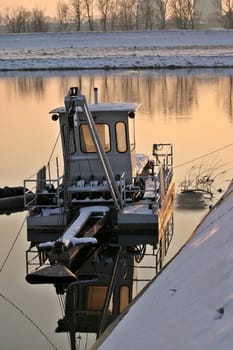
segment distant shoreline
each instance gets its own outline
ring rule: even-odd
[[[0,34],[0,72],[17,71],[40,71],[89,70],[152,69],[215,68],[233,68],[233,30],[205,30],[203,31],[164,31],[106,32],[51,33],[31,34]]]

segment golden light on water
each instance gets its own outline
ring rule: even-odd
[[[186,173],[194,164],[192,160],[232,143],[232,105],[233,98],[231,90],[232,80],[232,71],[224,72],[194,72],[167,71],[163,72],[145,71],[88,73],[56,73],[35,72],[28,77],[26,73],[7,74],[0,78],[0,137],[1,142],[0,153],[1,168],[0,186],[19,186],[42,166],[48,162],[59,131],[59,123],[51,120],[50,110],[64,104],[64,97],[70,86],[79,86],[89,101],[93,102],[93,87],[99,88],[99,101],[120,101],[141,102],[142,105],[137,114],[136,129],[137,152],[149,154],[151,157],[153,143],[172,143],[174,148],[174,161],[177,190],[180,181],[184,179]],[[39,286],[33,287],[25,283],[25,251],[28,247],[25,226],[2,273],[2,291],[38,323],[46,332],[57,346],[63,349],[67,348],[67,336],[61,337],[54,333],[57,320],[61,317],[53,286]],[[35,349],[47,348],[39,332],[8,304],[2,302],[1,315],[2,324],[1,341],[3,348],[28,348],[32,342]],[[167,258],[171,257],[187,239],[204,214],[204,210],[175,210],[175,232]],[[25,212],[1,217],[1,242],[0,249],[3,262],[23,221]],[[233,167],[231,146],[195,162],[215,167],[220,171]],[[219,183],[226,188],[228,184],[225,180],[233,177],[233,169],[224,175]],[[9,330],[16,329],[18,333],[9,338]],[[49,315],[40,312],[41,308],[50,310]],[[56,149],[54,155],[61,157],[60,150]],[[176,166],[186,162],[186,166]]]
[[[71,76],[63,78],[54,76],[42,78],[37,77],[33,78],[24,77],[0,79],[1,117],[0,121],[1,137],[0,157],[5,160],[0,179],[1,185],[9,185],[13,183],[15,176],[14,169],[17,168],[17,174],[20,181],[31,175],[47,162],[59,131],[58,124],[52,121],[48,111],[64,104],[64,97],[70,86],[79,85],[89,101],[93,102],[93,87],[99,87],[99,101],[140,101],[142,105],[137,114],[136,124],[137,142],[137,152],[151,155],[152,149],[152,144],[162,142],[173,143],[175,166],[223,146],[232,142],[232,124],[229,97],[230,76],[215,76],[211,81],[201,76],[166,76],[149,78],[147,74],[138,76],[137,74],[133,75],[109,74],[109,76],[83,76],[83,78]],[[223,153],[231,156],[230,148]],[[185,169],[177,170],[179,177]],[[229,158],[224,157],[224,162]]]

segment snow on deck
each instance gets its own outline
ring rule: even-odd
[[[233,221],[233,186],[232,183],[227,192],[196,229],[192,237],[177,255],[151,284],[141,297],[134,303],[126,314],[98,348],[99,341],[93,348],[103,350],[107,349],[116,350],[121,348],[139,350],[159,349],[172,350],[195,350],[199,349],[212,350],[227,350],[232,348],[233,340]]]

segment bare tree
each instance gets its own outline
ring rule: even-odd
[[[110,17],[114,10],[114,1],[112,0],[96,0],[96,4],[98,9],[99,9],[101,16],[101,20],[104,32],[105,31],[107,30],[107,24],[111,17]]]
[[[83,0],[71,0],[71,16],[75,24],[77,32],[78,31],[82,30],[81,29],[82,10],[82,8]]]
[[[67,29],[69,21],[69,8],[68,4],[64,1],[62,0],[58,0],[57,5],[57,12],[58,22],[59,28],[58,26],[59,31],[67,31]]]
[[[119,0],[119,12],[120,20],[122,24],[122,28],[126,30],[129,30],[134,29],[137,17],[138,11],[137,1],[133,0]]]
[[[32,9],[31,16],[31,30],[35,32],[44,32],[48,30],[48,22],[46,18],[45,14],[43,10],[36,7]]]
[[[171,17],[174,21],[178,29],[183,29],[194,28],[194,24],[195,10],[194,12],[195,6],[195,0],[171,0],[170,3],[170,7]]]
[[[109,15],[109,22],[110,28],[112,31],[117,24],[118,24],[119,20],[119,1],[117,0],[113,0],[113,6],[112,10]]]
[[[16,33],[18,33],[28,31],[29,23],[31,14],[28,10],[21,6],[16,8],[11,9],[7,8],[4,17],[4,22],[9,32]]]
[[[233,0],[223,0],[222,5],[223,22],[225,27],[229,29],[233,29]]]
[[[149,30],[147,29],[152,29],[153,27],[155,12],[155,1],[153,0],[144,0],[139,3],[138,12],[138,20],[141,28],[142,27],[144,29]]]
[[[94,4],[94,0],[83,0],[84,2],[84,6],[86,13],[87,18],[89,26],[89,28],[92,32],[94,29],[94,25],[93,14]]]
[[[164,30],[166,29],[166,25],[168,13],[168,8],[169,0],[156,0],[155,3],[155,15],[156,21],[158,24],[159,29],[163,29]]]
[[[186,3],[187,8],[186,9],[187,18],[188,18],[189,27],[191,27],[191,29],[194,29],[195,26],[196,16],[195,12],[196,0],[187,0]]]

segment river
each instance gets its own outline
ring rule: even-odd
[[[167,261],[176,253],[208,210],[209,206],[214,204],[221,192],[225,190],[233,176],[232,141],[233,117],[233,70],[228,69],[208,70],[185,70],[99,71],[31,72],[29,76],[26,72],[0,73],[0,127],[1,141],[0,154],[1,164],[0,187],[9,186],[22,186],[24,179],[30,178],[43,165],[47,163],[53,152],[53,160],[57,157],[61,158],[61,150],[59,144],[54,148],[58,135],[58,124],[52,120],[48,112],[55,107],[63,105],[64,97],[70,86],[79,86],[88,101],[93,102],[93,88],[97,87],[99,91],[99,101],[125,101],[138,102],[142,104],[137,114],[136,125],[136,145],[138,153],[152,154],[152,143],[173,143],[174,167],[177,196],[179,197],[180,186],[185,180],[194,183],[199,177],[208,176],[212,179],[211,188],[214,200],[205,202],[206,208],[193,201],[191,209],[187,202],[179,202],[180,206],[174,208],[174,236],[168,254]],[[25,222],[26,212],[0,216],[0,238],[1,298],[0,302],[1,318],[1,349],[13,350],[18,349],[70,349],[67,335],[55,334],[56,322],[62,315],[53,286],[29,286],[25,280],[25,252],[28,247]],[[87,349],[94,338],[83,335],[80,341],[80,349]]]

